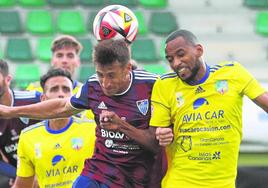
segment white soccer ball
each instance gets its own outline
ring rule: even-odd
[[[93,24],[93,32],[97,40],[103,40],[112,38],[119,39],[125,39],[130,43],[134,41],[138,32],[138,23],[137,19],[135,15],[131,10],[124,6],[120,5],[109,5],[98,12],[98,13],[95,17]]]

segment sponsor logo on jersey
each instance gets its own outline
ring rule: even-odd
[[[225,80],[219,80],[221,81],[217,81],[215,84],[216,91],[220,93],[221,94],[225,94],[228,90],[228,82]]]
[[[149,103],[148,99],[146,99],[142,100],[136,101],[136,104],[140,112],[144,115],[146,115],[148,111],[149,107]]]
[[[184,152],[187,152],[192,149],[192,140],[191,136],[179,136],[178,139],[179,144],[181,148]]]
[[[104,102],[103,101],[98,105],[98,109],[106,109],[104,110],[108,109]]]
[[[205,92],[205,90],[200,86],[198,86],[195,92],[195,94],[197,94]]]
[[[176,94],[176,98],[178,107],[181,107],[184,103],[183,94],[181,92],[177,92]]]
[[[83,146],[83,142],[82,138],[72,138],[71,142],[72,146],[73,149],[76,150],[80,150]]]
[[[53,157],[52,160],[52,165],[54,166],[60,162],[61,161],[65,161],[65,158],[61,155],[57,155]]]
[[[41,148],[41,144],[39,143],[37,143],[34,145],[34,149],[36,158],[40,158],[42,155]]]
[[[199,108],[204,105],[209,105],[209,102],[204,98],[199,98],[195,100],[193,104],[193,109],[195,110]]]

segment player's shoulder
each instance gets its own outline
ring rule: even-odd
[[[45,128],[45,124],[43,120],[42,122],[37,122],[39,123],[34,124],[23,129],[21,132],[22,135],[31,134],[35,134],[35,132],[41,130],[39,129]]]
[[[25,99],[30,99],[37,98],[39,99],[41,95],[42,94],[38,91],[33,91],[35,90],[31,91],[25,91],[13,90],[14,99],[16,100]]]
[[[94,120],[90,120],[84,117],[79,117],[73,116],[73,125],[71,126],[75,125],[73,126],[79,127],[84,130],[87,129],[94,129],[96,128],[96,124]]]
[[[159,76],[157,74],[149,72],[145,70],[141,69],[136,69],[132,71],[134,72],[133,73],[136,80],[147,80],[156,81]]]
[[[213,65],[210,66],[210,72],[212,73],[220,71],[234,71],[242,67],[242,66],[239,62],[235,61],[224,61],[217,64]]]
[[[165,74],[164,74],[160,76],[160,80],[171,80],[175,78],[177,78],[177,76],[176,72],[170,72]]]

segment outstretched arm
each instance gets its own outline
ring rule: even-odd
[[[68,98],[64,98],[60,99],[53,99],[30,105],[14,107],[10,107],[1,105],[0,108],[0,117],[3,118],[11,118],[22,117],[26,117],[34,119],[49,119],[56,118],[69,117],[69,116],[77,113],[80,112],[80,111],[73,108],[70,103],[70,99]]]
[[[265,93],[255,98],[253,101],[264,110],[268,113],[268,92],[265,92]]]

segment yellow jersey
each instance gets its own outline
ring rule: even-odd
[[[21,133],[18,146],[18,151],[17,176],[22,177],[30,177],[36,175],[40,188],[50,188],[54,187],[67,188],[71,188],[74,181],[80,174],[83,168],[85,159],[91,157],[94,151],[95,139],[95,123],[81,122],[80,118],[70,118],[69,124],[60,130],[50,130],[48,121],[44,121],[26,128]]]
[[[174,140],[167,148],[168,160],[168,170],[162,182],[162,188],[175,188],[179,187],[186,188],[198,188],[202,187],[213,188],[234,188],[237,171],[237,165],[239,149],[242,136],[242,98],[245,95],[253,99],[264,93],[265,89],[256,81],[250,73],[237,62],[224,62],[211,67],[207,66],[207,71],[203,81],[196,85],[189,85],[184,82],[174,73],[165,74],[155,83],[152,94],[152,117],[150,121],[150,126],[161,127],[173,126]]]

